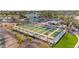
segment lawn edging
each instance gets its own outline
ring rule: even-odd
[[[78,34],[75,33],[75,35],[78,39],[78,41],[75,46],[74,48],[78,48],[79,44],[79,38]]]

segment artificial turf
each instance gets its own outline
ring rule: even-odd
[[[74,48],[78,40],[76,36],[70,33],[66,33],[61,39],[54,47],[55,48]]]

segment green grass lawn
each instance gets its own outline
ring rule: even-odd
[[[76,36],[69,33],[66,33],[65,36],[63,36],[61,40],[53,47],[56,48],[74,48],[74,47],[76,44],[78,40]]]

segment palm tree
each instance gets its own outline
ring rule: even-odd
[[[71,32],[73,24],[73,18],[74,20],[73,16],[65,15],[61,17],[63,18],[59,20],[63,20],[63,24],[67,26],[65,28],[66,32]]]

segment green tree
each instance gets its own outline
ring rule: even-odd
[[[41,11],[41,16],[47,18],[52,18],[52,11]]]
[[[73,16],[65,15],[64,15],[61,20],[63,20],[63,24],[67,26],[65,28],[67,32],[71,32],[73,24],[73,18],[74,20]]]

